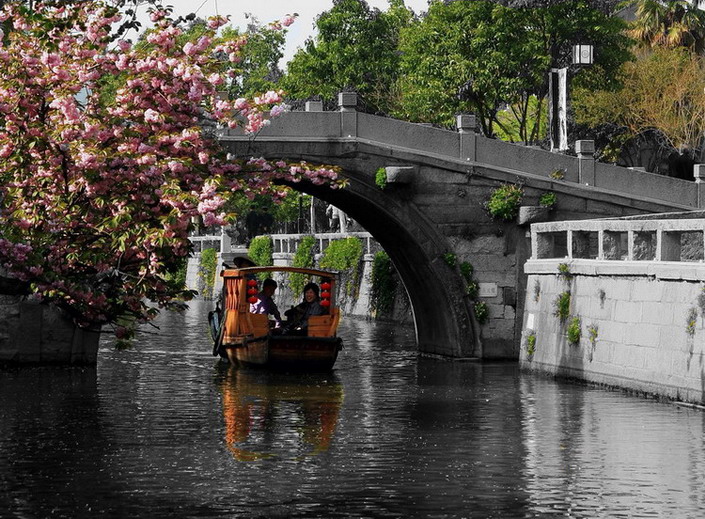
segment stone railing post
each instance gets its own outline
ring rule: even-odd
[[[595,161],[594,157],[595,147],[593,140],[579,140],[575,142],[575,147],[578,158],[579,180],[581,184],[593,186],[595,185]]]
[[[357,137],[357,92],[340,92],[338,96],[338,101],[341,118],[341,137]]]
[[[306,101],[305,106],[305,111],[308,112],[322,112],[323,110],[323,102],[321,101]]]
[[[469,161],[476,161],[476,141],[477,123],[476,116],[471,114],[459,114],[456,118],[456,124],[460,137],[460,158]]]
[[[694,176],[696,185],[697,193],[697,208],[705,208],[705,164],[694,164]]]

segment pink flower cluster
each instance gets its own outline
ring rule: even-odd
[[[247,38],[239,36],[214,43],[215,32],[228,21],[221,16],[208,19],[206,32],[196,40],[176,45],[183,31],[172,22],[169,10],[155,9],[149,16],[156,25],[147,35],[147,44],[134,46],[123,40],[112,46],[109,37],[120,12],[99,0],[61,4],[37,3],[32,13],[20,2],[7,3],[0,13],[0,20],[11,21],[13,27],[0,49],[0,119],[0,214],[4,220],[0,236],[0,264],[19,279],[30,281],[38,297],[60,304],[84,325],[111,323],[126,315],[147,321],[155,315],[147,300],[168,308],[191,294],[174,283],[172,274],[190,250],[188,235],[191,218],[201,217],[206,225],[224,224],[232,217],[224,209],[231,193],[281,195],[275,181],[324,183],[336,188],[345,184],[336,168],[253,159],[248,161],[231,160],[204,127],[204,122],[229,127],[241,126],[254,133],[286,110],[280,91],[269,91],[250,99],[222,99],[217,90],[233,79],[229,70],[240,60]],[[284,28],[294,20],[290,16],[279,23]],[[104,84],[116,86],[112,98]]]

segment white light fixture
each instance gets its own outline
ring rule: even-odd
[[[579,44],[573,46],[573,64],[578,65],[591,65],[593,62],[593,46],[586,44]]]

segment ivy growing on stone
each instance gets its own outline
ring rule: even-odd
[[[527,354],[530,358],[531,357],[533,356],[535,352],[536,342],[536,334],[532,332],[532,333],[527,336]]]
[[[217,269],[217,253],[215,249],[211,248],[207,248],[201,252],[198,269],[198,285],[201,296],[205,299],[212,299],[216,271]]]
[[[377,169],[375,176],[375,183],[380,189],[384,190],[387,186],[387,177],[386,170],[383,166]]]
[[[248,257],[258,266],[271,266],[273,263],[273,248],[271,236],[258,236],[253,238],[248,249]],[[260,279],[264,279],[269,275],[265,273],[259,275]]]
[[[554,302],[555,312],[554,310],[554,315],[558,317],[561,322],[565,322],[568,318],[570,314],[570,307],[571,295],[570,291],[564,291],[563,293],[559,294]]]
[[[479,324],[485,324],[489,317],[489,309],[487,305],[484,301],[479,301],[474,304],[474,310],[475,316]]]
[[[580,317],[573,317],[567,329],[566,335],[569,342],[570,343],[575,345],[579,344],[581,336],[581,321]]]
[[[292,266],[306,268],[311,268],[315,266],[315,258],[316,238],[311,235],[307,235],[302,237],[294,254],[292,260]],[[307,278],[305,274],[292,272],[288,274],[290,287],[295,297],[303,292],[303,288],[307,282]]]
[[[345,239],[332,241],[323,253],[320,263],[320,268],[340,271],[343,275],[347,279],[345,283],[345,296],[352,296],[359,284],[360,268],[360,264],[363,254],[363,245],[361,240],[356,237],[349,237]]]
[[[384,315],[391,315],[394,305],[394,301],[397,285],[397,275],[392,262],[387,253],[383,251],[378,251],[373,258],[371,276],[370,312],[377,317]]]

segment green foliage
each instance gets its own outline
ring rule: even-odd
[[[515,184],[502,184],[500,187],[493,191],[489,199],[485,205],[486,209],[493,218],[508,221],[512,220],[517,216],[524,193],[522,188]]]
[[[597,326],[597,325],[592,324],[594,325],[590,325],[587,329],[588,333],[588,337],[591,344],[594,348],[598,336],[599,330]]]
[[[562,180],[565,178],[566,170],[564,169],[556,169],[549,174],[549,177],[555,180]]]
[[[575,345],[579,344],[581,336],[581,321],[580,317],[574,317],[568,326],[566,333],[567,338],[570,343]]]
[[[390,315],[393,309],[394,301],[397,285],[397,275],[394,266],[386,252],[380,251],[375,254],[373,259],[371,277],[370,311],[377,317],[381,315]]]
[[[188,258],[186,257],[179,260],[175,265],[173,271],[166,274],[165,279],[176,286],[184,288],[186,287],[186,279]]]
[[[382,167],[377,169],[375,176],[375,183],[380,189],[384,190],[387,185],[387,178],[386,169]]]
[[[636,18],[630,25],[628,34],[648,47],[662,46],[669,47],[684,46],[701,54],[705,49],[705,15],[696,2],[680,0],[659,1],[647,0],[628,0],[623,4],[635,7]]]
[[[369,112],[388,112],[395,97],[394,90],[399,71],[398,37],[400,29],[410,23],[413,13],[405,7],[403,1],[393,0],[386,12],[372,9],[363,0],[335,0],[333,8],[319,15],[316,21],[316,37],[308,40],[289,63],[281,85],[293,99],[304,99],[314,96],[321,96],[324,101],[331,101],[341,90],[352,89],[359,93]]]
[[[273,246],[271,236],[258,236],[251,240],[248,251],[249,258],[258,266],[271,266],[273,263]]]
[[[485,324],[489,317],[489,309],[487,305],[484,301],[479,301],[474,304],[474,310],[475,316],[479,324]]]
[[[296,267],[311,268],[315,266],[315,253],[317,242],[314,236],[308,235],[302,238],[292,258],[292,266]],[[308,279],[305,274],[299,273],[288,273],[289,285],[294,295],[301,294]]]
[[[698,314],[697,309],[693,307],[689,311],[686,317],[686,333],[692,337],[695,333],[696,328],[697,324],[697,318]]]
[[[273,217],[275,223],[290,222],[297,220],[299,213],[299,208],[301,203],[301,210],[306,215],[309,213],[313,197],[296,191],[286,187],[281,187],[281,191],[286,194],[280,200],[276,201],[272,200],[271,196],[256,196],[252,201],[240,191],[234,193],[229,199],[224,208],[227,211],[237,214],[239,219],[244,220],[253,207],[257,210],[261,211],[266,209]]]
[[[570,314],[570,309],[571,295],[570,291],[565,291],[559,294],[554,302],[555,312],[554,310],[554,315],[558,317],[562,323],[563,322],[566,321]]]
[[[539,205],[543,207],[553,208],[557,201],[557,195],[552,192],[543,193],[539,199]]]
[[[459,267],[461,274],[465,280],[468,284],[472,282],[473,276],[474,268],[472,264],[468,262],[462,262]]]
[[[532,333],[527,336],[527,355],[531,357],[532,356],[533,356],[536,350],[536,334],[532,332]]]
[[[601,46],[594,66],[581,72],[575,80],[589,86],[610,83],[612,72],[630,56],[627,50],[630,40],[623,34],[624,22],[592,8],[589,1],[546,2],[539,8],[508,8],[499,2],[479,1],[432,2],[426,16],[403,29],[400,36],[401,72],[399,83],[399,106],[394,114],[402,118],[451,126],[457,113],[471,112],[477,115],[483,133],[488,136],[502,135],[525,142],[534,142],[542,138],[545,125],[546,76],[550,68],[564,66],[577,34],[585,41],[599,41]]]
[[[215,249],[211,248],[207,248],[201,252],[200,257],[198,271],[199,291],[204,299],[211,299],[213,296],[213,291],[217,266],[217,253]]]
[[[471,299],[475,299],[477,296],[479,291],[479,287],[477,283],[475,281],[471,280],[467,282],[466,289],[466,293],[470,298]]]
[[[347,279],[345,286],[345,295],[352,296],[359,283],[359,270],[360,264],[363,254],[363,243],[358,237],[349,237],[345,239],[332,241],[324,251],[320,263],[321,268],[326,269],[337,270],[344,274]]]
[[[570,268],[568,264],[564,263],[560,263],[558,266],[558,272],[560,277],[565,281],[570,281],[573,275],[570,271]]]
[[[639,54],[638,59],[624,64],[616,75],[622,87],[617,89],[604,87],[596,90],[578,87],[574,89],[571,98],[577,122],[594,129],[607,125],[615,125],[624,130],[617,144],[626,145],[637,143],[639,139],[657,131],[657,137],[654,144],[661,148],[663,153],[699,148],[705,128],[705,99],[702,92],[705,87],[705,58],[684,48],[658,48]]]
[[[444,261],[449,267],[453,268],[455,267],[457,258],[455,254],[451,252],[444,253],[442,257]]]

